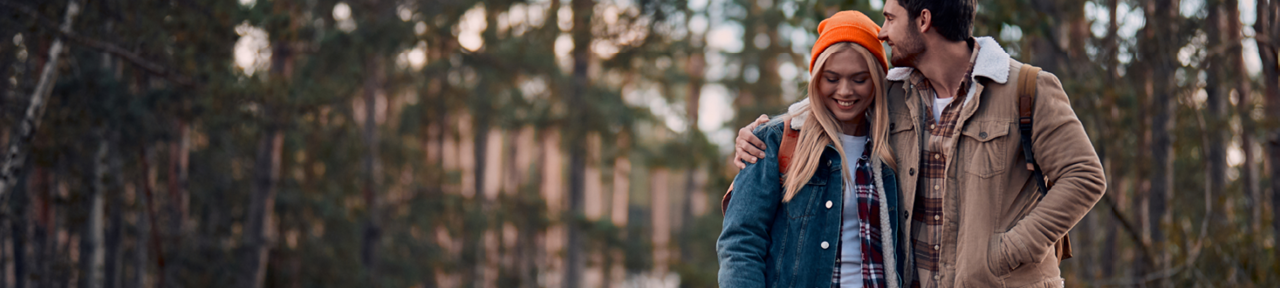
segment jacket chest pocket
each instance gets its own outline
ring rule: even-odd
[[[791,200],[783,204],[787,216],[790,221],[803,221],[807,218],[812,217],[818,214],[818,210],[813,208],[822,200],[823,192],[827,189],[825,180],[820,177],[812,177]]]
[[[890,116],[891,121],[889,129],[890,133],[889,143],[895,147],[918,147],[917,141],[919,136],[916,132],[915,128],[909,115],[895,113]],[[902,159],[906,156],[913,156],[920,151],[916,148],[906,149],[894,148],[893,152],[899,163],[906,163],[907,159]],[[914,177],[914,172],[910,174]]]
[[[1010,152],[1017,139],[1009,135],[1012,128],[1012,123],[1001,121],[975,121],[964,127],[960,153],[960,159],[966,159],[965,172],[984,178],[989,178],[1004,172],[1010,167],[1008,160]]]

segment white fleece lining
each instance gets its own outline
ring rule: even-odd
[[[882,201],[879,201],[881,222],[882,250],[884,254],[885,275],[888,288],[898,288],[896,265],[895,245],[894,238],[896,231],[891,230],[891,224],[888,212],[887,195],[884,189],[881,165],[881,159],[878,157],[872,157],[872,166],[874,183],[879,196]]]
[[[808,113],[800,113],[808,109],[809,99],[810,98],[806,97],[804,99],[789,106],[787,114],[793,115],[791,126],[792,130],[800,130],[803,126],[804,122],[808,115]]]

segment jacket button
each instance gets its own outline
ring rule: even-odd
[[[820,243],[820,247],[825,250],[826,249],[828,249],[830,245],[829,244],[827,241],[824,241]]]
[[[825,204],[826,208],[829,209],[833,207],[833,202],[831,201],[827,201]]]
[[[829,159],[826,163],[826,165],[831,166],[832,166],[832,161],[830,160]]]
[[[915,170],[914,168],[910,168],[909,170],[909,174],[910,176],[914,176],[915,174]]]
[[[979,134],[979,138],[985,139],[986,138],[988,134],[985,132],[980,132]]]

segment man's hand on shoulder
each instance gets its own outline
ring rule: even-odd
[[[755,128],[769,121],[769,116],[762,114],[756,120],[739,130],[738,135],[735,141],[735,150],[734,165],[741,169],[745,168],[746,164],[743,162],[755,163],[761,158],[767,156],[763,150],[767,148],[764,142],[753,134]]]

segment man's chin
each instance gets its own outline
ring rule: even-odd
[[[894,67],[914,67],[915,65],[914,61],[912,61],[912,59],[904,57],[903,58],[895,57],[891,57],[890,62],[890,64]]]

